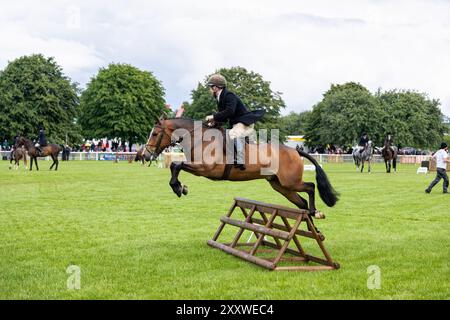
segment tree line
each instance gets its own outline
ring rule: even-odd
[[[132,143],[145,142],[153,125],[163,112],[169,112],[165,105],[165,88],[152,72],[141,70],[129,64],[113,64],[101,69],[92,77],[83,90],[66,75],[54,59],[38,54],[18,58],[10,63],[0,73],[0,138],[12,141],[13,137],[18,134],[36,139],[40,126],[46,129],[48,140],[57,143],[79,144],[85,139],[118,139]],[[281,116],[286,106],[281,92],[272,90],[270,83],[259,74],[241,67],[214,70],[225,76],[229,84],[229,89],[239,95],[249,109],[266,109],[266,115],[256,128],[279,129],[281,140],[287,135],[305,135],[310,146],[331,144],[348,145],[353,144],[363,131],[367,131],[376,144],[380,144],[387,132],[395,135],[397,143],[420,148],[436,146],[441,140],[445,129],[441,120],[440,102],[418,92],[393,90],[383,92],[379,89],[374,95],[361,85],[353,82],[332,86],[323,96],[322,100],[309,111]],[[184,102],[185,112],[183,116],[202,121],[205,116],[217,111],[216,103],[206,87],[207,75],[191,92],[191,102]]]

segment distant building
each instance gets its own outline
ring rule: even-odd
[[[185,110],[184,108],[184,104],[182,104],[178,110],[176,112],[175,118],[181,118]]]

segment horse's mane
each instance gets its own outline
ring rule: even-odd
[[[164,121],[172,120],[173,121],[183,121],[190,122],[190,124],[192,124],[196,121],[201,121],[202,123],[202,127],[206,129],[210,129],[213,128],[220,129],[224,127],[221,125],[220,124],[212,127],[208,126],[205,121],[190,118],[184,117],[180,117],[178,118],[173,118],[161,119]]]

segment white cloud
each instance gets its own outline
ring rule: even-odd
[[[415,89],[442,100],[442,111],[450,116],[450,92],[447,88],[450,72],[450,60],[446,57],[450,51],[450,2],[435,0],[382,1],[378,0],[352,1],[278,1],[234,0],[223,2],[218,6],[212,2],[203,0],[193,2],[169,0],[165,1],[129,1],[125,2],[97,1],[48,1],[39,3],[31,1],[19,1],[2,5],[0,16],[0,69],[10,60],[24,54],[39,52],[55,57],[72,79],[83,84],[103,66],[110,62],[126,62],[154,72],[164,83],[168,102],[175,106],[190,98],[190,90],[209,73],[221,67],[242,66],[261,74],[272,83],[273,90],[282,91],[290,111],[306,110],[321,99],[323,93],[333,83],[352,81],[360,82],[373,92],[377,89]]]

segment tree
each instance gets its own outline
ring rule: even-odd
[[[439,108],[440,104],[439,100],[430,100],[425,94],[407,90],[403,91],[392,90],[385,92],[378,91],[375,96],[378,100],[383,110],[383,116],[380,120],[383,124],[383,130],[385,133],[389,132],[393,134],[395,138],[395,143],[404,146],[408,146],[425,149],[439,146],[445,131],[445,127],[442,122],[442,114]]]
[[[214,73],[221,73],[227,80],[227,88],[238,95],[249,110],[262,109],[266,109],[266,114],[260,122],[256,124],[255,129],[263,128],[272,129],[278,129],[278,122],[281,110],[286,105],[281,97],[282,92],[276,92],[271,89],[269,81],[265,81],[261,75],[252,71],[247,71],[244,67],[220,68]],[[198,83],[197,88],[192,91],[192,103],[186,106],[185,116],[198,120],[203,120],[206,116],[217,112],[217,103],[211,95],[206,84],[208,77],[207,75],[203,83]]]
[[[130,145],[135,142],[145,142],[152,126],[165,110],[164,90],[159,80],[155,78],[151,72],[140,70],[128,64],[111,64],[106,68],[101,68],[96,76],[92,78],[86,89],[81,96],[80,108],[81,112],[79,120],[83,130],[83,134],[88,138],[119,138],[123,141],[128,141]]]
[[[80,128],[75,124],[79,99],[78,96],[79,90],[76,83],[72,83],[70,79],[64,75],[62,69],[53,58],[47,58],[42,55],[23,56],[9,63],[4,71],[0,72],[0,135],[10,140],[18,133],[33,139],[37,137],[40,126],[44,127],[49,141],[55,143],[63,143],[67,138],[72,142],[80,141]]]
[[[280,130],[284,136],[291,135],[300,135],[304,134],[304,131],[306,127],[306,123],[309,119],[308,117],[312,111],[303,111],[305,112],[298,113],[292,112],[289,114],[280,118],[279,122]]]
[[[444,128],[442,124],[442,116],[439,106],[439,100],[431,100],[424,94],[411,91],[403,91],[393,90],[385,92],[377,91],[374,96],[360,84],[351,82],[340,85],[333,85],[325,94],[321,102],[314,106],[312,111],[307,117],[305,132],[308,144],[312,146],[329,144],[352,145],[356,143],[362,132],[367,132],[374,144],[380,146],[384,144],[384,139],[388,133],[393,134],[395,144],[403,146],[410,146],[420,148],[436,147],[442,139]]]
[[[377,120],[381,118],[381,109],[372,94],[364,87],[360,84],[352,82],[341,85],[332,85],[330,89],[324,94],[323,100],[313,107],[312,113],[307,115],[307,121],[305,131],[305,136],[310,146],[332,144],[337,144],[342,146],[355,144],[363,132],[367,132],[373,141],[378,142],[382,140],[381,131],[382,124]]]

